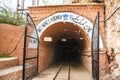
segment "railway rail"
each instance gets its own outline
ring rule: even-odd
[[[42,72],[36,77],[39,79],[32,79],[35,80],[92,80],[91,77],[90,73],[82,66],[81,65],[79,66],[75,66],[74,64],[74,66],[71,64],[70,64],[66,63],[68,64],[64,63],[66,64],[54,65]]]

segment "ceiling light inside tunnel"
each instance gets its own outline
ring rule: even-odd
[[[80,40],[83,40],[85,38],[81,37]]]
[[[48,42],[52,42],[52,37],[44,37],[44,41]]]
[[[64,38],[62,38],[61,41],[65,42],[68,41]]]

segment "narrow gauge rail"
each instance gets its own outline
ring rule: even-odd
[[[59,64],[55,65],[57,64],[51,66],[51,67],[42,72],[36,77],[37,79],[34,78],[34,79],[31,80],[92,80],[91,75],[85,68],[83,65],[80,65],[73,63],[68,64],[70,63],[65,64],[67,63],[61,63],[63,64]]]
[[[56,74],[53,79],[54,80],[56,80],[57,77],[60,73],[62,69],[65,64],[61,65],[61,66]],[[70,64],[68,64],[68,79],[66,80],[70,80]]]

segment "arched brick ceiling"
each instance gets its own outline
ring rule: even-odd
[[[52,25],[43,32],[40,38],[40,42],[44,43],[42,42],[47,43],[45,42],[44,41],[44,37],[52,37],[52,42],[47,42],[48,45],[49,43],[49,47],[51,45],[52,46],[56,45],[55,44],[59,39],[66,38],[66,39],[73,38],[77,41],[78,41],[81,46],[82,50],[84,49],[84,50],[88,48],[90,45],[90,40],[87,34],[83,29],[76,25],[72,23],[66,22],[58,22],[60,23],[56,23]],[[83,37],[83,41],[82,39]]]

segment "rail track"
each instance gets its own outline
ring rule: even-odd
[[[38,79],[36,80],[92,80],[88,71],[82,66],[73,66],[70,64],[62,64],[58,65],[54,65],[51,67],[42,72],[38,75]]]

